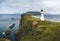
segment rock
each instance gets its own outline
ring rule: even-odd
[[[7,36],[10,35],[11,31],[9,30],[5,32],[2,33]]]
[[[9,26],[10,30],[11,28],[12,30],[15,25],[15,23],[11,24]]]

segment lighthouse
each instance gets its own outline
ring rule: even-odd
[[[41,14],[41,18],[40,16],[41,21],[44,21],[44,13],[42,8],[40,12]]]

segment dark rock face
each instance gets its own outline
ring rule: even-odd
[[[10,35],[11,31],[9,30],[5,32],[6,37],[7,36]]]
[[[14,29],[12,28],[16,25],[14,24],[13,24],[9,26],[10,29]]]
[[[32,27],[37,27],[38,23],[39,22],[32,22]]]

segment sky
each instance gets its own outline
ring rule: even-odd
[[[46,14],[60,14],[60,0],[0,0],[0,14],[11,14],[24,13],[28,11],[40,11],[42,8]]]

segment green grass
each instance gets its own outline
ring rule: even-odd
[[[60,41],[60,23],[47,21],[48,20],[42,21],[41,20],[30,16],[31,15],[23,14],[21,18],[20,24],[21,23],[18,31],[16,35],[17,40],[20,41]],[[32,24],[34,22],[38,22],[38,23],[37,27],[33,27]]]
[[[0,38],[0,41],[11,41],[9,40],[4,38]]]

